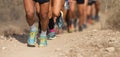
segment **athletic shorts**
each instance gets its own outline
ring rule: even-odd
[[[92,4],[96,3],[96,0],[88,0],[88,5],[92,5]]]
[[[33,0],[36,2],[40,2],[38,3],[42,4],[50,1],[48,0]]]
[[[69,0],[64,0],[67,1]]]
[[[76,0],[77,2],[77,4],[84,4],[84,0]]]
[[[93,4],[97,3],[96,2],[96,0],[93,0],[92,3]]]

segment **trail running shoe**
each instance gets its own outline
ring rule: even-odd
[[[40,46],[38,47],[43,47],[47,46],[47,36],[40,36],[39,40],[40,40],[38,44]]]
[[[33,28],[35,29],[31,29],[29,35],[27,42],[29,47],[35,47],[37,35],[37,28]]]
[[[58,29],[62,29],[64,25],[63,16],[62,10],[60,13],[60,16],[57,18],[56,23],[58,27]]]
[[[79,32],[83,31],[83,30],[82,26],[79,26],[79,30],[78,28]]]
[[[97,15],[96,14],[95,19],[98,23],[100,20],[99,21],[100,17]]]
[[[55,39],[56,33],[54,29],[50,30],[50,33],[48,35],[48,39],[51,40]]]
[[[84,23],[82,26],[83,29],[86,29],[87,27],[86,23],[85,25]]]
[[[72,23],[68,28],[68,33],[70,33],[74,32],[74,25]]]

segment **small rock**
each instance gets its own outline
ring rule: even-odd
[[[4,38],[4,36],[0,36],[0,38]]]
[[[5,40],[6,40],[6,37],[2,36],[0,36],[0,39]]]
[[[95,29],[93,31],[95,32],[99,30]]]
[[[106,48],[106,51],[110,52],[114,52],[115,50],[115,48],[113,47],[110,47]]]
[[[3,50],[7,49],[7,47],[2,47],[2,51]]]
[[[103,48],[103,45],[97,44],[98,49],[99,48]]]
[[[59,48],[55,49],[56,52],[61,51],[61,50],[62,49]]]

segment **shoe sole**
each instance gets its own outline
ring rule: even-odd
[[[49,38],[49,40],[53,40],[57,38],[55,37],[51,38]]]
[[[35,47],[35,45],[33,45],[27,44],[28,47]]]

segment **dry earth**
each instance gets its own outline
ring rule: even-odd
[[[48,46],[43,48],[35,47],[34,48],[28,47],[26,45],[26,41],[27,35],[25,34],[14,34],[11,36],[5,36],[1,35],[0,38],[0,57],[120,57],[120,32],[116,31],[114,31],[107,29],[101,29],[104,27],[104,23],[103,21],[105,20],[106,16],[102,14],[99,16],[101,17],[101,21],[92,26],[90,26],[85,30],[82,32],[66,33],[60,34],[62,35],[57,35],[57,38],[54,40],[48,40]]]
[[[0,36],[0,57],[120,57],[120,32],[107,29],[104,28],[108,27],[106,25],[106,19],[112,18],[114,21],[114,19],[117,20],[117,24],[115,21],[115,24],[119,25],[119,13],[118,11],[118,16],[116,16],[118,18],[114,18],[112,17],[117,13],[113,13],[117,9],[119,8],[119,0],[110,0],[112,1],[106,0],[100,0],[102,4],[101,5],[101,11],[104,13],[100,15],[101,19],[100,22],[95,24],[96,25],[90,26],[85,30],[82,32],[66,33],[56,36],[58,37],[54,40],[48,40],[48,46],[43,48],[36,47],[32,48],[26,46],[27,36],[26,32],[29,32],[25,29],[28,29],[27,24],[25,20],[25,14],[23,4],[23,0],[12,0],[12,3],[11,0],[0,0]],[[109,16],[109,13],[110,15],[112,11],[113,14],[113,16]],[[113,26],[110,27],[113,27],[114,25],[112,22]],[[110,8],[111,11],[109,11]],[[108,14],[105,14],[106,12]],[[116,26],[119,27],[120,27],[120,26]],[[105,13],[104,12],[105,10]]]

